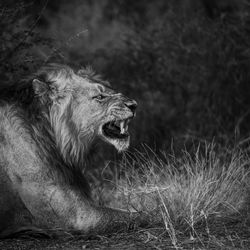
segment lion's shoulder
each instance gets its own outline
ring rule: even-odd
[[[0,142],[1,146],[4,147],[7,145],[6,143],[10,144],[11,144],[13,148],[14,146],[22,141],[23,141],[23,143],[26,141],[25,145],[27,148],[31,141],[31,135],[28,129],[27,130],[28,124],[21,117],[22,109],[16,105],[5,102],[0,102],[0,136],[2,139]],[[5,143],[4,145],[3,142],[5,142]]]

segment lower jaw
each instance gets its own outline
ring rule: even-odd
[[[118,138],[114,138],[104,137],[105,141],[112,145],[120,152],[125,150],[128,149],[130,142],[130,136],[127,137],[122,139]]]

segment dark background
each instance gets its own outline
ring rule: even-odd
[[[6,1],[0,0],[0,51],[1,55],[0,73],[1,81],[18,81],[45,63],[55,61],[77,66],[89,64],[116,88],[138,101],[139,105],[136,119],[131,127],[133,136],[132,145],[137,147],[144,142],[155,150],[162,149],[168,150],[173,145],[178,148],[205,140],[213,140],[221,144],[230,145],[244,143],[250,134],[250,0],[156,0],[152,1],[138,0],[62,0]]]

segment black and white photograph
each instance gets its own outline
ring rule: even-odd
[[[79,250],[83,249],[132,250],[140,249],[175,250],[229,250],[250,249],[250,0],[25,0],[0,0],[0,250]]]

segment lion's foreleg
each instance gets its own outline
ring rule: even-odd
[[[115,232],[121,230],[128,229],[136,225],[140,226],[145,225],[149,222],[149,217],[138,213],[131,213],[113,209],[95,206],[89,199],[81,195],[80,193],[58,185],[36,186],[31,186],[30,182],[29,185],[22,185],[20,194],[22,199],[26,206],[32,214],[39,225],[51,228],[55,227],[77,230],[87,234],[96,233],[104,233]]]
[[[148,215],[135,212],[133,213],[109,208],[101,207],[97,207],[93,206],[91,210],[91,214],[93,215],[88,218],[92,218],[91,223],[86,225],[86,221],[82,220],[83,216],[79,221],[78,219],[78,224],[77,229],[84,231],[86,233],[109,233],[114,232],[121,231],[133,228],[137,226],[144,226],[148,225],[150,221],[150,217]]]

